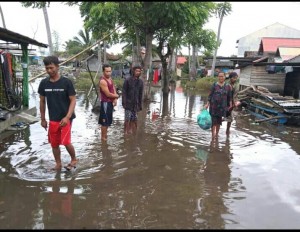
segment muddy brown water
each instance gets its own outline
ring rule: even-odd
[[[252,118],[238,111],[229,136],[225,136],[225,123],[221,127],[219,139],[211,142],[211,132],[200,129],[196,122],[196,117],[207,97],[189,92],[184,92],[179,87],[171,90],[168,103],[163,104],[161,93],[157,88],[152,90],[152,100],[139,115],[138,130],[136,136],[123,137],[124,112],[119,101],[114,116],[114,122],[108,133],[108,142],[104,145],[100,140],[100,131],[97,123],[98,114],[91,111],[92,107],[85,93],[78,92],[76,111],[77,117],[74,121],[72,131],[72,141],[75,147],[79,161],[77,169],[71,172],[54,172],[50,170],[54,163],[51,149],[47,141],[46,132],[38,122],[30,125],[25,129],[7,134],[1,138],[0,149],[0,229],[231,229],[300,229],[300,186],[299,182],[300,170],[300,149],[299,128],[271,125],[267,123],[255,124]],[[32,84],[30,105],[38,105],[38,96],[35,91],[38,80]],[[69,163],[69,156],[62,146],[62,159],[64,164]]]

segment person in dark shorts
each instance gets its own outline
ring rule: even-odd
[[[47,130],[48,126],[48,123],[45,116],[46,106],[47,103],[49,118],[48,140],[51,145],[53,154],[57,165],[52,170],[61,170],[62,165],[60,145],[64,145],[71,158],[71,161],[65,168],[70,171],[72,168],[76,168],[77,161],[74,148],[71,142],[71,128],[73,119],[76,117],[74,111],[76,103],[76,93],[72,82],[67,78],[60,75],[59,70],[59,59],[55,56],[47,56],[43,61],[49,77],[43,79],[40,83],[38,88],[38,92],[40,96],[40,104],[41,126]]]
[[[116,91],[113,81],[111,77],[112,73],[112,67],[108,64],[104,64],[102,69],[103,71],[103,75],[100,79],[99,83],[100,99],[101,103],[100,104],[100,113],[99,117],[98,124],[101,125],[101,140],[103,141],[107,141],[107,135],[108,127],[112,125],[113,119],[113,113],[114,107],[117,103],[117,100],[119,96]]]
[[[137,113],[142,110],[142,102],[144,85],[142,80],[140,78],[142,71],[142,69],[140,65],[135,65],[132,69],[132,71],[133,75],[125,79],[122,90],[122,105],[125,110],[124,130],[125,134],[128,134],[135,133],[137,129]]]

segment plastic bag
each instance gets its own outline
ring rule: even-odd
[[[198,159],[203,161],[206,162],[208,157],[208,152],[207,151],[202,149],[198,149],[196,152],[196,156]]]
[[[212,124],[212,122],[210,114],[207,109],[203,109],[199,115],[197,117],[197,122],[200,127],[201,128],[205,130],[207,130],[211,128]]]

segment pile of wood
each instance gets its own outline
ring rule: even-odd
[[[255,87],[256,86],[250,86],[245,89],[238,92],[237,95],[238,100],[247,104],[252,103],[256,105],[264,107],[271,108],[279,112],[284,112],[284,109],[273,100],[287,100],[291,98],[289,97],[284,97],[279,95],[279,93],[271,93],[267,88],[259,86]]]

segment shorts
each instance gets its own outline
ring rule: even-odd
[[[62,127],[60,126],[60,122],[54,121],[50,121],[49,124],[48,136],[48,140],[52,147],[53,148],[55,148],[59,146],[60,145],[67,145],[71,144],[71,121],[69,121],[67,125]]]
[[[125,121],[136,121],[137,119],[137,112],[129,110],[126,110],[125,108]]]
[[[113,103],[111,102],[101,102],[100,109],[100,113],[98,123],[99,124],[103,126],[111,126],[113,119]]]

